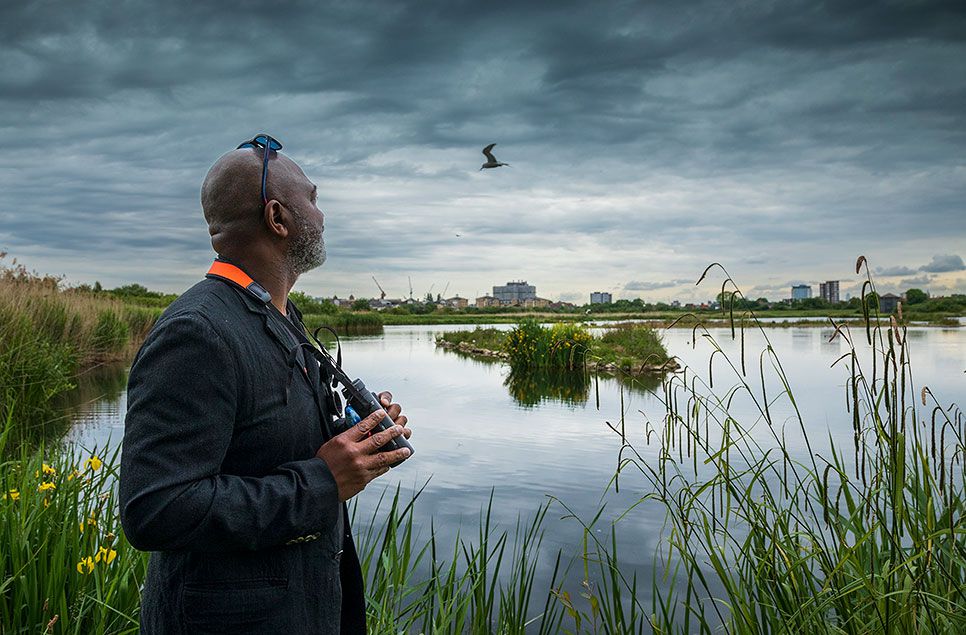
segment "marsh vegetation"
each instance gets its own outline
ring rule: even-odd
[[[966,482],[963,471],[966,419],[952,396],[915,383],[912,367],[929,359],[901,318],[881,318],[871,309],[860,327],[835,323],[825,330],[844,351],[827,372],[841,388],[839,409],[852,428],[845,443],[825,436],[802,412],[802,400],[772,342],[775,332],[757,326],[754,312],[735,310],[733,330],[712,329],[696,319],[688,324],[691,346],[711,348],[709,360],[699,367],[687,366],[651,387],[663,408],[627,412],[609,422],[617,453],[611,486],[632,501],[617,514],[574,510],[563,482],[543,506],[520,510],[518,525],[496,524],[491,513],[500,493],[453,538],[434,520],[416,518],[417,498],[391,490],[370,514],[357,511],[354,524],[369,590],[369,616],[372,632],[639,633],[882,633],[957,633],[966,629]],[[119,526],[112,484],[117,468],[116,451],[47,443],[5,445],[29,417],[46,418],[43,402],[24,400],[24,408],[8,409],[0,447],[0,527],[5,547],[0,554],[0,621],[11,632],[135,632],[140,586],[147,557],[131,548]],[[586,403],[595,390],[593,379],[567,370],[568,383],[545,367],[532,365],[501,377],[521,405],[548,391],[563,404]],[[578,552],[549,550],[544,538],[550,521],[574,524],[582,535]],[[656,544],[654,565],[644,577],[626,565],[629,545]],[[640,510],[666,519],[659,540],[651,544],[634,518]],[[478,335],[488,346],[507,337],[495,331]],[[635,386],[643,379],[628,372],[621,380]],[[543,360],[555,359],[549,345]],[[569,366],[571,355],[554,363]]]

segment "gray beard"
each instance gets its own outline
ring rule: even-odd
[[[304,215],[297,213],[297,220],[299,232],[297,237],[293,242],[288,253],[288,264],[293,274],[300,275],[320,266],[326,261],[326,250],[321,230],[317,229],[306,220]]]

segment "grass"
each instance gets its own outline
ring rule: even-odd
[[[495,352],[499,352],[503,350],[507,340],[508,331],[491,328],[478,327],[472,330],[454,331],[438,335],[436,341],[452,348],[463,350],[475,349]]]
[[[327,326],[334,329],[338,334],[379,334],[383,332],[383,320],[380,314],[372,312],[344,312],[334,313],[304,314],[304,320],[307,328],[313,331],[320,326]]]
[[[0,463],[0,538],[4,547],[0,552],[0,623],[11,632],[53,633],[136,633],[138,628],[139,588],[146,573],[146,556],[133,549],[125,539],[120,526],[114,482],[117,477],[117,455],[77,454],[83,458],[74,459],[71,451],[63,448],[41,448],[29,451],[22,446],[17,457]]]
[[[38,276],[15,264],[0,267],[0,421],[14,421],[17,433],[8,439],[7,450],[13,449],[21,442],[35,442],[62,428],[53,399],[71,388],[78,372],[96,365],[125,358],[131,354],[135,345],[141,341],[156,319],[161,310],[125,305],[114,298],[89,292],[60,289],[57,278]]]
[[[613,365],[621,369],[629,370],[641,367],[661,367],[669,361],[669,356],[659,332],[654,329],[635,324],[618,324],[607,329],[600,337],[596,338],[591,348],[593,357],[597,359],[598,363]]]

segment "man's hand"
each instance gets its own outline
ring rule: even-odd
[[[392,403],[392,394],[388,391],[382,391],[378,396],[381,404],[392,419],[395,424],[405,427],[408,421],[407,417],[401,414],[401,406],[397,403]],[[412,432],[410,428],[405,428],[403,434],[406,439],[410,439]]]
[[[396,408],[396,417],[403,419],[402,425],[396,424],[369,437],[369,433],[387,416],[387,411],[377,410],[351,428],[329,440],[318,449],[316,456],[326,463],[337,484],[340,501],[344,502],[358,493],[371,481],[389,470],[389,466],[405,459],[411,454],[408,448],[384,452],[377,451],[385,444],[404,433],[405,416],[399,415],[399,404],[394,404],[390,409]],[[382,393],[380,397],[380,402],[387,393]]]

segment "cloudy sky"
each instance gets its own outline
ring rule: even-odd
[[[693,284],[710,261],[721,261],[750,296],[787,297],[790,284],[841,278],[843,296],[853,288],[855,257],[864,253],[877,271],[880,289],[896,292],[914,286],[936,293],[966,292],[966,8],[962,2],[455,2],[187,2],[32,0],[0,7],[0,121],[6,145],[0,159],[0,251],[40,272],[62,274],[71,282],[139,283],[177,293],[199,280],[212,256],[197,194],[207,168],[219,155],[260,131],[272,133],[319,186],[330,262],[301,279],[297,288],[314,295],[374,295],[373,274],[393,297],[430,290],[472,297],[510,279],[527,279],[545,297],[585,301],[593,289],[652,300],[709,298],[716,289]],[[512,167],[480,171],[482,146],[496,141],[495,155]]]

